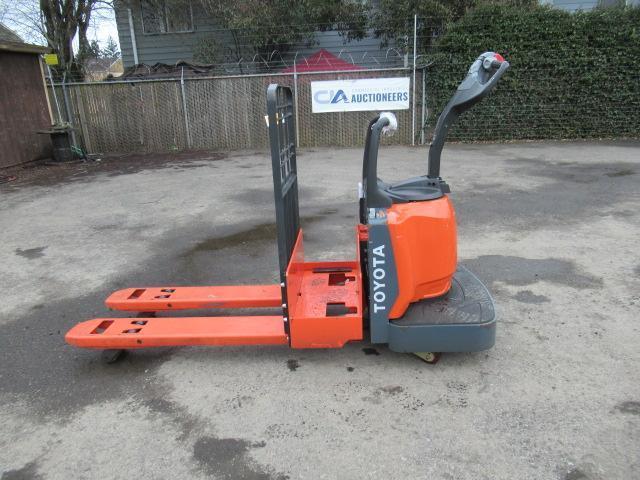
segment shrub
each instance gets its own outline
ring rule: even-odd
[[[571,13],[547,7],[522,8],[485,5],[472,10],[455,23],[450,24],[427,56],[434,62],[427,70],[427,89],[429,112],[428,125],[432,127],[440,112],[465,74],[468,67],[479,53],[490,50],[502,53],[512,66],[489,98],[462,116],[451,132],[451,138],[461,140],[484,140],[639,137],[640,130],[640,7],[599,8],[592,11]]]

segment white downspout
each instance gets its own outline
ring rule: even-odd
[[[132,12],[131,8],[127,8],[129,28],[130,30],[130,35],[132,46],[134,61],[135,66],[139,63],[138,56],[136,40]]]

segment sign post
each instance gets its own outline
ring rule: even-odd
[[[57,96],[52,73],[51,69],[51,65],[58,65],[58,58],[56,54],[44,54],[43,56],[46,65],[52,91],[56,108],[58,119],[61,124],[63,121]],[[56,124],[55,120],[53,123]]]

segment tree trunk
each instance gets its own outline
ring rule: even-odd
[[[81,0],[78,2],[77,13],[77,23],[79,46],[79,52],[81,55],[81,62],[86,61],[86,55],[90,49],[90,45],[87,36],[87,32],[90,22],[91,10],[95,0]]]
[[[82,72],[75,58],[72,44],[75,34],[79,34],[79,52],[87,51],[89,45],[87,34],[91,13],[96,0],[39,0],[45,31],[45,36],[49,45],[58,54],[59,64],[56,70],[59,75],[66,73],[68,78],[76,80],[82,80]]]

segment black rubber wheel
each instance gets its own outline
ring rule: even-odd
[[[113,364],[117,362],[123,358],[126,354],[126,350],[120,349],[108,349],[102,351],[102,361],[107,364]]]

